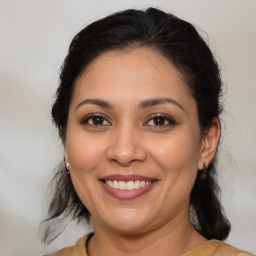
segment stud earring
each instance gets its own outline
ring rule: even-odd
[[[65,166],[65,169],[68,175],[70,175],[70,172],[68,168],[70,164],[69,163],[68,161]]]
[[[203,165],[203,172],[206,174],[208,170],[208,162],[205,162]]]

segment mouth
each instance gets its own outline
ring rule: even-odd
[[[133,199],[138,197],[144,194],[150,190],[154,185],[157,180],[147,177],[136,175],[126,175],[128,176],[120,175],[110,175],[112,176],[108,176],[100,178],[99,180],[102,184],[105,191],[116,198],[121,199]]]
[[[115,189],[124,190],[128,190],[139,189],[146,186],[150,185],[152,183],[149,181],[140,181],[140,180],[124,182],[125,181],[119,181],[113,180],[115,181],[107,180],[104,182],[110,187]]]

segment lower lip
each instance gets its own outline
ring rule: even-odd
[[[101,182],[105,191],[114,197],[118,199],[128,200],[129,199],[134,199],[143,195],[146,193],[154,186],[155,182],[152,182],[151,184],[144,187],[142,187],[138,189],[129,190],[125,190],[115,189],[107,185],[106,183],[102,182]]]

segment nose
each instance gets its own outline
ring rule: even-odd
[[[119,130],[114,131],[111,139],[111,143],[107,150],[107,157],[109,161],[113,161],[118,163],[122,166],[128,166],[133,162],[137,161],[139,162],[143,162],[146,158],[146,152],[143,144],[143,140],[141,136],[135,130],[130,127],[126,126],[126,127],[118,129]]]

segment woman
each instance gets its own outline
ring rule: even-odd
[[[221,81],[218,66],[209,48],[191,24],[176,17],[153,8],[144,11],[130,10],[115,14],[93,23],[77,34],[73,40],[63,66],[55,102],[52,109],[52,115],[63,143],[65,152],[64,159],[65,164],[55,176],[56,188],[49,210],[49,220],[69,215],[78,220],[91,219],[94,228],[94,232],[81,238],[75,246],[63,249],[50,255],[54,256],[140,255],[252,255],[221,242],[229,235],[230,225],[224,214],[218,198],[218,187],[215,177],[215,163],[220,135],[220,127],[219,116],[222,110],[220,101],[221,91]],[[47,229],[44,240],[50,240],[51,230]]]

